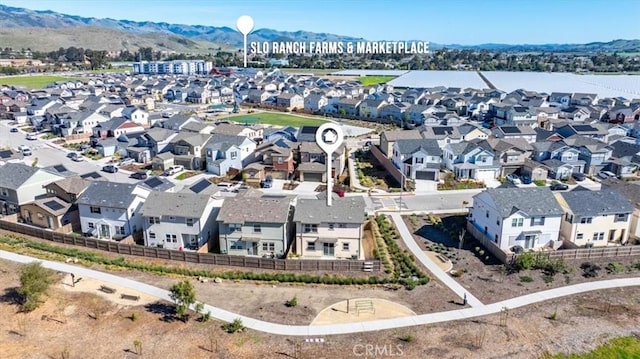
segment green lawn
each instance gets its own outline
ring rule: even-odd
[[[72,78],[65,77],[52,75],[36,75],[32,76],[22,76],[0,77],[0,84],[5,85],[10,85],[23,86],[30,89],[40,89],[46,87],[46,86],[59,81],[72,80]]]
[[[397,77],[394,76],[367,76],[363,77],[358,77],[357,80],[358,81],[364,86],[371,86],[379,84],[388,82]]]
[[[318,126],[326,122],[326,121],[319,119],[299,117],[297,116],[281,113],[254,113],[246,115],[230,117],[229,120],[241,123],[250,123],[267,124],[284,127],[289,126],[297,127],[302,126]]]
[[[633,336],[626,337],[614,338],[590,352],[581,354],[569,354],[571,355],[562,354],[554,355],[552,359],[636,359],[640,357],[640,339]]]
[[[129,72],[133,72],[133,68],[131,67],[114,67],[110,69],[99,69],[86,71],[89,73],[99,73],[97,74],[106,73],[123,73],[128,71]]]

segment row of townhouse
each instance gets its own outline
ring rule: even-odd
[[[638,236],[638,202],[631,202],[632,198],[615,189],[607,187],[596,191],[580,188],[567,192],[555,193],[545,187],[536,188],[503,188],[489,189],[475,196],[467,220],[481,233],[503,251],[531,250],[584,247],[598,247],[625,244],[629,238]],[[631,185],[640,189],[637,184]]]
[[[56,174],[51,170],[10,163],[0,166],[0,208],[3,214],[17,214],[24,223],[64,233],[79,232],[85,235],[106,240],[121,240],[141,234],[146,246],[178,250],[211,251],[232,255],[282,257],[290,253],[307,258],[364,259],[363,224],[366,218],[364,198],[360,197],[334,197],[332,207],[326,205],[326,194],[320,194],[316,199],[299,199],[289,196],[270,196],[256,190],[241,191],[236,197],[222,197],[216,185],[205,179],[178,190],[173,183],[159,177],[152,177],[137,184],[117,183],[85,177],[66,171],[64,175]]]

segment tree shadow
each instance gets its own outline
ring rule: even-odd
[[[11,304],[20,305],[22,302],[22,297],[19,293],[18,291],[18,287],[12,287],[10,288],[6,288],[3,295],[1,296],[0,297],[0,302],[3,303],[7,303]]]
[[[175,308],[171,305],[164,303],[156,302],[145,305],[145,308],[148,312],[161,315],[160,320],[167,322],[173,322],[179,320],[175,314]]]

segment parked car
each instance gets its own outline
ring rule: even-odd
[[[68,153],[66,157],[72,159],[73,159],[78,156],[78,153],[74,152],[69,152],[71,153]]]
[[[84,151],[90,148],[91,147],[87,144],[82,144],[77,147],[77,151]]]
[[[116,173],[118,172],[118,168],[116,166],[112,165],[107,165],[102,167],[102,171],[110,173]]]
[[[231,192],[234,186],[232,183],[226,182],[221,182],[217,184],[217,185],[220,190],[224,192]]]
[[[11,128],[10,132],[15,133],[17,133],[19,130],[18,129],[14,127],[15,128]]]
[[[532,182],[532,181],[531,177],[527,175],[524,175],[520,177],[523,184],[531,184]]]
[[[568,190],[569,186],[565,184],[561,183],[555,183],[550,186],[550,188],[553,192],[554,191]]]
[[[579,173],[573,173],[572,176],[576,181],[581,182],[585,180],[586,179],[586,175],[578,172]]]
[[[133,158],[124,158],[119,162],[118,166],[125,166],[131,164],[133,164],[135,162]]]
[[[23,156],[30,156],[32,155],[32,151],[31,150],[28,146],[24,145],[22,145],[18,147],[19,151],[21,152]]]
[[[261,183],[261,187],[264,188],[271,188],[273,184],[273,179],[271,175],[268,175]]]
[[[510,174],[506,176],[506,180],[515,185],[520,184],[522,183],[519,177],[515,174]]]
[[[602,179],[613,178],[617,177],[615,174],[609,171],[602,171],[598,173],[597,176],[598,177]]]
[[[180,172],[184,171],[184,166],[180,165],[176,165],[169,167],[165,172],[165,173],[168,177],[169,176],[176,174]]]
[[[144,180],[148,178],[148,176],[146,172],[142,171],[140,172],[136,172],[130,175],[130,178],[141,180]]]
[[[77,162],[81,162],[85,160],[85,158],[81,155],[77,155],[72,158],[72,161]]]
[[[37,140],[37,136],[34,134],[30,134],[32,133],[28,134],[27,133],[26,138],[28,140]]]

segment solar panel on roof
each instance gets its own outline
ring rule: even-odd
[[[155,188],[163,184],[163,183],[160,179],[156,177],[153,177],[144,182],[145,184],[146,185],[151,188]]]
[[[202,180],[190,187],[190,190],[194,192],[195,193],[199,193],[201,192],[212,185],[212,183],[207,180]]]
[[[307,134],[315,133],[318,129],[320,127],[310,126],[304,126],[303,128],[302,126],[301,132]]]
[[[583,132],[593,131],[597,131],[597,129],[589,125],[574,125],[573,127],[576,131]]]
[[[13,154],[14,153],[10,150],[4,150],[0,151],[0,158],[4,158],[3,159],[7,158],[11,158]]]
[[[64,208],[64,206],[59,203],[55,201],[51,200],[51,201],[44,202],[43,204],[52,210],[55,211],[59,210]]]
[[[434,134],[439,135],[451,134],[453,132],[453,128],[451,127],[434,127],[433,130]]]
[[[503,127],[501,128],[504,133],[512,134],[521,133],[520,129],[519,128],[515,126],[510,126],[512,127]]]
[[[61,165],[56,165],[52,167],[58,172],[66,172],[67,170],[65,166]]]
[[[101,178],[102,176],[96,172],[91,172],[80,176],[84,179],[90,178],[95,179]]]

